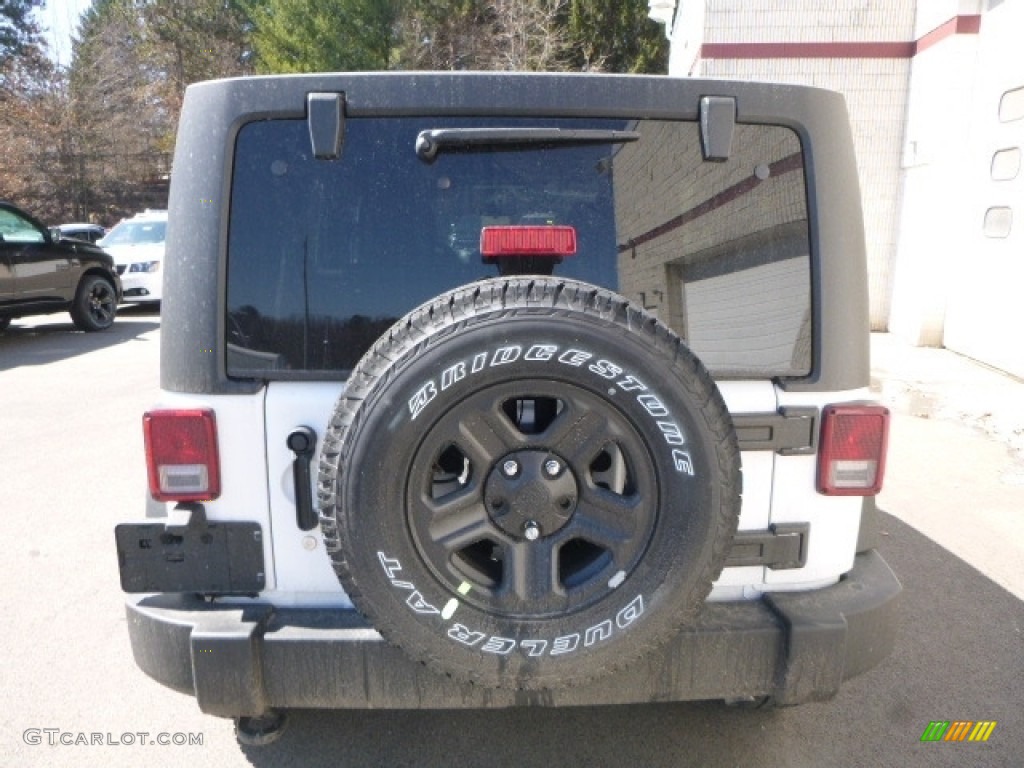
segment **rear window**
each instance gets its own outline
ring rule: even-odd
[[[810,265],[803,165],[798,137],[787,127],[738,124],[728,162],[704,162],[696,123],[647,120],[464,118],[347,118],[341,157],[331,161],[314,159],[305,120],[274,120],[250,123],[240,130],[235,149],[227,265],[227,362],[229,376],[248,378],[345,378],[368,347],[401,315],[449,289],[498,274],[498,267],[480,256],[481,228],[506,225],[572,226],[577,234],[577,252],[553,266],[553,273],[615,290],[658,316],[684,338],[715,376],[805,376],[811,369]],[[443,149],[429,160],[416,155],[416,140],[423,130],[555,128],[580,131],[629,132],[629,139],[586,143],[495,143]]]

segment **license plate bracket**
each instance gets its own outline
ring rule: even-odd
[[[171,526],[159,522],[116,525],[115,533],[122,590],[129,593],[163,592],[167,593],[182,592],[218,595],[259,593],[266,586],[261,526],[254,522],[208,522],[202,504],[190,504],[191,515],[187,526]]]

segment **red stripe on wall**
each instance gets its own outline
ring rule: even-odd
[[[763,181],[756,176],[752,175],[727,188],[688,210],[618,246],[618,253],[626,252],[683,226],[749,193]],[[769,164],[769,178],[776,177],[789,172],[803,168],[802,154],[798,152]]]
[[[701,56],[708,59],[771,59],[854,58],[860,59],[879,58],[911,58],[914,54],[915,44],[911,42],[843,42],[841,43],[711,43],[702,45]]]
[[[981,16],[956,16],[925,35],[915,43],[915,55],[920,53],[947,38],[957,34],[978,34],[980,29]]]
[[[881,59],[885,58],[904,59],[911,58],[947,38],[959,34],[976,34],[980,31],[981,15],[954,17],[916,41],[908,42],[836,42],[802,43],[705,43],[701,49],[702,59],[817,59],[828,58],[851,59]]]

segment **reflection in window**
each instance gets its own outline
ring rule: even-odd
[[[335,162],[313,159],[305,120],[269,120],[244,125],[236,143],[228,256],[227,318],[228,373],[235,376],[343,378],[391,323],[421,303],[469,282],[498,275],[498,267],[479,254],[480,231],[485,225],[571,225],[577,233],[578,253],[546,266],[548,272],[616,291],[651,311],[686,340],[716,376],[803,376],[811,371],[810,261],[802,154],[797,134],[785,127],[737,124],[732,156],[725,162],[708,162],[702,157],[698,126],[693,122],[653,120],[421,116],[347,119],[344,154]],[[416,136],[425,129],[519,126],[636,131],[639,141],[581,146],[561,145],[445,152],[426,164],[414,152]]]
[[[637,301],[639,297],[678,333],[711,370],[720,376],[765,373],[794,376],[806,374],[811,366],[809,250],[802,154],[797,136],[788,129],[771,126],[737,125],[730,161],[721,165],[702,162],[699,144],[683,145],[672,135],[673,124],[652,121],[641,123],[642,141],[624,146],[615,158],[616,180],[636,178],[649,193],[638,198],[617,196],[616,211],[620,245],[621,293]]]
[[[45,241],[44,235],[29,221],[10,211],[0,209],[0,236],[5,242],[14,243],[41,243]]]

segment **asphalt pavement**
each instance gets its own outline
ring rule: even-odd
[[[886,333],[872,336],[872,386],[878,396],[894,413],[887,481],[878,505],[910,524],[1024,601],[1024,381],[943,349],[913,347]],[[1024,675],[1021,700],[1024,704]]]
[[[115,523],[142,517],[145,482],[139,415],[157,397],[158,316],[130,310],[105,334],[80,334],[62,317],[25,319],[0,336],[0,539],[0,587],[6,627],[0,635],[0,766],[406,766],[556,768],[563,766],[769,766],[782,768],[972,766],[999,768],[1024,764],[1024,601],[1022,596],[1024,464],[1015,441],[1022,433],[1015,407],[1024,401],[1024,384],[942,350],[915,350],[884,334],[874,337],[874,388],[894,413],[888,479],[881,498],[881,551],[904,584],[902,621],[894,654],[879,667],[845,684],[835,700],[775,711],[742,711],[712,703],[491,711],[296,711],[282,740],[267,748],[242,750],[234,741],[231,722],[201,714],[193,698],[162,687],[137,670],[129,649],[112,532]],[[996,726],[985,743],[922,743],[922,732],[935,720],[996,721]],[[172,744],[155,743],[160,734],[171,736]],[[202,743],[172,743],[196,736]]]

